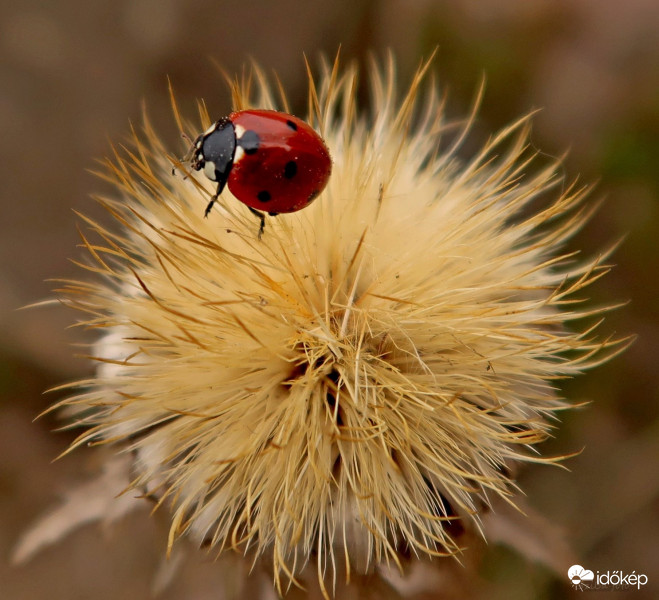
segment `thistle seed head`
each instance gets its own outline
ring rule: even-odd
[[[94,378],[77,383],[77,391],[61,404],[77,408],[75,424],[86,428],[75,444],[110,444],[134,454],[132,487],[153,497],[171,512],[170,543],[184,533],[220,552],[231,547],[271,561],[278,587],[314,562],[321,583],[331,579],[338,562],[359,573],[404,555],[450,555],[459,551],[455,525],[478,530],[480,514],[495,497],[509,498],[515,490],[510,468],[518,462],[543,462],[534,445],[547,437],[555,412],[569,406],[557,393],[556,380],[578,374],[610,357],[621,346],[596,334],[599,310],[584,306],[582,290],[606,272],[605,255],[583,260],[565,244],[591,214],[586,188],[564,185],[558,162],[543,163],[529,146],[526,117],[497,134],[469,161],[456,155],[467,128],[447,124],[435,87],[422,85],[428,64],[421,66],[404,97],[398,97],[394,62],[372,69],[370,111],[362,114],[355,99],[357,70],[326,66],[317,81],[310,80],[308,120],[325,139],[333,157],[332,179],[320,197],[306,210],[269,219],[261,240],[253,216],[225,190],[215,211],[204,220],[204,208],[213,190],[205,178],[179,175],[184,167],[169,155],[148,121],[132,145],[107,162],[104,177],[117,188],[114,196],[98,198],[114,221],[108,226],[83,217],[92,233],[83,235],[90,277],[64,285],[62,299],[85,315],[82,324],[100,331],[93,358],[99,363]],[[254,107],[287,110],[285,98],[277,98],[260,70],[233,86],[235,109]],[[176,113],[181,128],[192,136],[211,122],[202,106],[202,128],[192,127]]]

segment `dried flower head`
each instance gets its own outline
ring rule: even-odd
[[[597,310],[581,305],[579,293],[607,270],[600,257],[580,261],[564,245],[590,215],[585,188],[564,187],[557,162],[534,168],[536,157],[527,142],[528,119],[521,119],[491,139],[474,158],[464,163],[456,154],[464,135],[457,135],[446,150],[444,114],[434,86],[422,91],[427,64],[418,71],[406,95],[399,100],[392,61],[384,70],[373,67],[370,115],[357,111],[355,69],[325,68],[317,85],[310,79],[308,120],[325,138],[335,163],[328,187],[309,209],[270,219],[261,240],[254,217],[226,191],[207,220],[203,213],[213,185],[199,176],[181,177],[184,166],[169,156],[148,122],[133,146],[108,162],[105,177],[117,187],[116,196],[99,198],[116,223],[113,228],[85,218],[95,238],[84,237],[91,281],[66,283],[63,301],[87,315],[84,324],[102,333],[95,350],[96,377],[79,383],[79,393],[61,403],[78,411],[75,424],[87,428],[75,444],[111,444],[134,452],[132,488],[144,491],[172,510],[170,543],[185,533],[217,550],[232,548],[271,560],[278,588],[314,562],[322,585],[340,568],[364,573],[376,563],[399,562],[400,555],[450,555],[459,551],[455,525],[478,530],[480,512],[496,497],[508,498],[514,490],[510,467],[518,462],[542,461],[533,446],[547,437],[554,412],[569,406],[558,395],[554,382],[602,362],[621,346],[595,335]],[[285,98],[277,99],[259,69],[233,86],[235,109],[254,106],[288,111]],[[182,130],[193,136],[212,122],[202,105],[200,128],[178,119]]]

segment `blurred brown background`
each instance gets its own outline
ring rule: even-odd
[[[315,63],[322,52],[333,56],[340,44],[344,59],[366,62],[369,51],[395,50],[404,86],[419,59],[439,47],[434,69],[444,90],[449,90],[451,115],[464,115],[484,73],[488,87],[475,136],[479,141],[522,113],[542,107],[534,122],[533,144],[552,156],[570,150],[565,173],[599,183],[596,193],[608,200],[575,243],[589,254],[627,233],[627,238],[615,256],[616,269],[591,291],[594,304],[631,299],[630,305],[607,317],[606,331],[640,334],[632,348],[611,363],[564,386],[573,401],[593,401],[589,408],[565,414],[555,439],[543,446],[547,454],[585,450],[567,463],[571,472],[549,467],[527,470],[520,479],[530,504],[566,530],[585,568],[648,574],[647,588],[618,597],[659,598],[659,422],[657,418],[659,367],[659,280],[659,3],[655,0],[319,0],[293,1],[72,0],[4,2],[0,5],[0,188],[2,212],[0,235],[0,599],[146,598],[156,560],[154,533],[148,519],[132,517],[105,536],[93,525],[41,553],[28,565],[12,570],[6,560],[20,532],[55,501],[67,482],[85,479],[89,458],[84,451],[50,464],[71,438],[69,433],[53,434],[54,418],[32,419],[58,397],[42,390],[90,372],[88,363],[72,357],[71,344],[85,340],[83,331],[65,329],[75,316],[59,307],[17,312],[17,308],[48,296],[55,285],[46,278],[73,276],[77,270],[67,259],[77,256],[76,220],[71,209],[99,214],[88,194],[105,188],[86,170],[109,152],[108,140],[121,141],[131,121],[139,123],[143,100],[163,137],[177,150],[181,143],[168,106],[166,75],[172,79],[182,110],[192,117],[196,97],[205,98],[214,116],[227,113],[231,103],[211,59],[215,59],[232,74],[253,58],[279,73],[295,106],[303,106],[306,81],[302,51]],[[482,598],[559,598],[580,596],[547,570],[500,546],[487,549],[479,585]],[[166,600],[203,597],[198,589],[178,584],[161,596]]]

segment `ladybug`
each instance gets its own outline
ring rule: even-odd
[[[211,181],[217,182],[217,188],[205,210],[205,218],[226,185],[235,197],[246,205],[260,219],[259,238],[263,232],[265,224],[265,213],[272,216],[297,211],[306,207],[317,197],[327,184],[331,171],[332,164],[329,152],[322,138],[304,121],[292,115],[272,110],[240,110],[222,118],[197,137],[192,146],[190,164],[193,169],[204,173]]]

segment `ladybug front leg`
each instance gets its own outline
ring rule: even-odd
[[[219,181],[216,192],[211,198],[206,208],[204,213],[204,217],[207,218],[214,204],[217,200],[224,188],[226,183],[226,179]]]
[[[206,208],[204,213],[204,217],[207,218],[212,208],[212,207],[218,198],[219,194],[215,193],[211,198]]]

